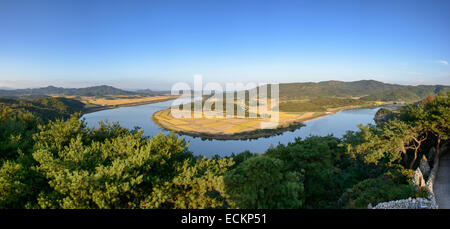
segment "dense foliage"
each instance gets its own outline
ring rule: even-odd
[[[315,83],[311,82],[305,83],[288,83],[279,85],[280,91],[280,99],[297,99],[314,98],[319,96],[324,97],[357,97],[366,95],[371,94],[379,93],[385,91],[393,90],[402,88],[405,86],[393,84],[388,84],[373,80],[362,80],[358,81],[349,82],[337,81],[326,81]]]
[[[304,196],[303,177],[301,173],[288,171],[284,162],[278,159],[262,156],[255,156],[245,161],[228,173],[225,177],[225,182],[230,201],[233,207],[256,209],[254,208],[299,208],[303,206]]]
[[[126,208],[197,208],[222,207],[225,203],[222,197],[224,192],[223,176],[227,168],[233,164],[231,159],[216,159],[194,158],[192,154],[186,151],[186,143],[174,135],[158,135],[148,139],[142,136],[143,131],[137,129],[130,131],[115,124],[102,124],[96,129],[87,128],[79,116],[75,115],[66,121],[57,120],[45,125],[39,125],[33,136],[34,146],[19,146],[15,155],[11,155],[8,149],[2,150],[1,155],[8,155],[2,159],[0,183],[0,206],[8,208]]]
[[[218,156],[210,158],[196,157],[187,150],[187,143],[175,135],[157,135],[150,138],[144,136],[141,129],[128,130],[116,124],[103,123],[97,128],[88,128],[78,113],[68,118],[59,116],[61,111],[72,112],[72,110],[59,109],[59,104],[52,101],[35,103],[30,101],[31,106],[44,109],[47,113],[40,113],[18,102],[3,103],[0,108],[0,208],[366,208],[368,204],[422,195],[411,186],[410,178],[421,156],[435,157],[448,142],[450,111],[450,93],[445,96],[441,94],[407,106],[384,122],[375,125],[361,126],[359,131],[349,132],[342,138],[330,136],[321,137],[313,136],[303,139],[298,138],[289,144],[272,147],[263,154],[257,155],[247,152],[223,158]],[[436,147],[434,156],[429,154],[431,147]],[[41,117],[56,117],[48,122]]]
[[[398,101],[407,102],[416,101],[426,97],[434,95],[440,92],[444,93],[450,89],[450,87],[446,86],[439,85],[435,86],[423,85],[417,86],[407,86],[399,89],[389,90],[377,93],[362,97],[361,100],[368,101]]]
[[[20,111],[31,112],[35,116],[45,121],[54,120],[58,118],[67,119],[73,114],[84,110],[85,106],[82,102],[72,99],[57,97],[50,97],[46,98],[25,99],[7,98],[0,98],[0,109],[12,109],[16,111]],[[9,112],[5,112],[6,115]]]

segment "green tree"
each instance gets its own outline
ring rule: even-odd
[[[450,91],[448,91],[446,97],[442,94],[437,95],[434,100],[429,102],[425,103],[425,109],[427,116],[430,132],[435,136],[436,140],[436,154],[439,155],[440,151],[441,141],[448,141],[450,134],[449,128],[450,130]]]
[[[255,156],[243,162],[237,167],[226,174],[224,178],[226,187],[226,191],[232,207],[239,208],[265,209],[282,208],[298,208],[302,207],[304,200],[302,177],[300,173],[287,171],[283,161],[265,156]]]
[[[22,154],[26,154],[31,151],[34,143],[32,137],[32,136],[37,130],[37,125],[41,121],[34,116],[29,112],[13,109],[8,106],[0,104],[0,160],[14,160],[18,158]]]
[[[425,197],[426,193],[416,193],[415,189],[411,185],[395,183],[390,177],[384,175],[377,178],[373,178],[364,180],[355,185],[351,188],[344,192],[339,201],[339,208],[366,208],[370,204],[375,205],[381,202],[388,202],[386,201],[405,199],[411,197]]]
[[[329,204],[333,199],[338,198],[335,191],[334,173],[335,171],[333,158],[339,156],[338,149],[339,139],[330,136],[322,137],[313,136],[303,140],[300,138],[296,138],[295,141],[286,145],[279,145],[276,147],[268,150],[265,154],[270,157],[282,160],[286,165],[288,171],[304,174],[305,203],[304,208],[321,208],[330,207]]]
[[[433,97],[429,96],[421,102],[415,103],[409,105],[401,111],[399,118],[403,121],[414,127],[417,136],[422,135],[422,139],[426,139],[430,135],[434,137],[436,152],[437,156],[440,152],[441,141],[447,141],[449,138],[450,116],[450,92],[447,92],[447,96],[445,96],[441,93]],[[415,141],[420,148],[420,140],[418,137]]]
[[[166,182],[154,188],[154,192],[158,193],[164,197],[166,201],[162,203],[170,203],[174,208],[181,209],[193,209],[216,208],[225,208],[229,206],[225,198],[225,188],[223,176],[229,167],[233,165],[233,159],[217,159],[219,160],[203,158],[199,160],[195,159],[185,160],[183,165],[179,174],[173,178],[171,182]],[[147,202],[140,205],[144,208],[152,208],[152,204]],[[152,195],[153,198],[159,195]]]
[[[226,170],[232,163],[232,159],[212,160],[197,160],[186,148],[186,142],[175,135],[166,135],[160,134],[148,139],[143,136],[143,131],[137,129],[129,131],[117,125],[103,124],[97,129],[89,129],[76,115],[66,121],[58,120],[40,128],[40,132],[35,135],[36,144],[33,156],[37,164],[36,169],[48,182],[47,187],[43,188],[37,199],[40,208],[190,208],[212,208],[224,205],[222,176]],[[214,196],[210,194],[216,192]]]
[[[22,165],[23,164],[7,161],[2,164],[0,171],[0,208],[22,208],[25,206],[27,197],[30,193],[31,186],[27,184],[25,180],[27,176],[25,167],[24,169]]]

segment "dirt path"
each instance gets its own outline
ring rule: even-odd
[[[434,191],[436,198],[438,206],[441,209],[450,209],[450,153],[447,153],[441,157],[440,160],[439,164],[439,168],[434,185]]]

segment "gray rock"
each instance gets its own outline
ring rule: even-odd
[[[426,157],[425,156],[424,154],[422,158],[423,159],[421,159],[419,167],[424,177],[428,177],[430,173],[430,166]]]
[[[414,171],[413,175],[412,182],[414,186],[418,189],[424,187],[426,187],[426,183],[423,177],[421,170],[418,168]]]

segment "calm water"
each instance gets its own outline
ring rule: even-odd
[[[340,138],[347,130],[357,130],[357,124],[365,124],[374,123],[373,118],[376,112],[380,108],[372,108],[370,109],[364,109],[348,110],[332,115],[307,122],[305,127],[300,128],[293,132],[286,132],[281,135],[265,138],[261,138],[253,140],[206,140],[204,141],[199,138],[195,138],[188,136],[183,136],[186,140],[190,142],[189,149],[196,155],[212,156],[217,154],[222,156],[226,156],[232,153],[239,153],[249,149],[252,152],[263,153],[271,145],[276,145],[279,143],[286,144],[294,140],[295,137],[306,137],[312,135],[317,135],[324,136],[330,134]],[[89,127],[98,126],[99,121],[103,120],[107,120],[111,122],[119,122],[122,126],[130,129],[136,126],[142,127],[145,131],[145,135],[152,136],[161,132],[170,133],[162,129],[151,120],[153,113],[160,110],[168,108],[172,103],[172,101],[164,102],[131,107],[125,107],[114,109],[101,111],[84,115]]]

